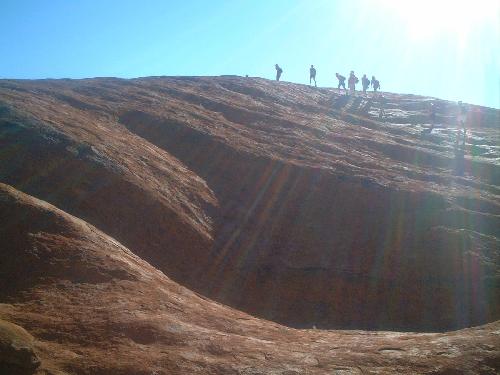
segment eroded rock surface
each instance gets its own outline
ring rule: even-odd
[[[0,373],[8,373],[13,375],[18,374],[31,374],[39,367],[40,361],[34,350],[34,338],[20,326],[0,319]]]
[[[499,181],[499,111],[469,105],[465,158],[456,158],[455,104],[430,98],[384,93],[386,118],[379,122],[380,97],[347,97],[332,89],[316,89],[300,85],[234,77],[206,78],[201,77],[151,78],[129,80],[113,79],[23,81],[0,80],[0,179],[91,223],[178,282],[209,297],[255,315],[296,327],[445,331],[486,323],[499,319],[499,230],[500,226]],[[438,126],[431,134],[421,135],[429,121],[426,109],[430,100],[436,104]]]
[[[0,221],[11,224],[0,228],[0,275],[8,274],[12,283],[19,286],[14,290],[1,288],[0,318],[24,326],[36,339],[32,345],[40,357],[41,365],[36,371],[36,375],[49,374],[180,374],[371,374],[394,373],[417,374],[495,374],[500,364],[500,323],[496,322],[479,327],[444,333],[414,333],[347,331],[297,330],[256,318],[209,300],[177,284],[112,238],[86,222],[4,184],[0,184]]]

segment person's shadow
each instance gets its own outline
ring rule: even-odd
[[[339,110],[345,107],[349,101],[350,99],[350,97],[346,95],[341,95],[343,96],[340,96],[335,100],[333,104],[333,108]]]

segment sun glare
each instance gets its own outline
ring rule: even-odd
[[[423,0],[413,1],[391,0],[381,0],[376,3],[385,7],[387,11],[402,19],[406,26],[407,31],[410,37],[414,39],[427,39],[443,33],[454,33],[459,37],[466,37],[471,30],[481,23],[485,22],[497,24],[499,20],[500,4],[499,0],[475,0],[471,1],[463,0]]]

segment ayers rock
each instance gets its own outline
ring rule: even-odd
[[[384,93],[386,118],[379,120],[380,97],[345,96],[336,90],[251,78],[227,77],[154,77],[128,80],[112,78],[32,81],[0,80],[0,374],[255,374],[497,374],[500,364],[500,111],[468,104],[465,156],[456,150],[455,103],[424,97]],[[428,101],[436,103],[438,127],[430,134],[421,134],[429,122]]]

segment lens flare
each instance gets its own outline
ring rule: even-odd
[[[438,0],[401,1],[399,0],[381,0],[376,3],[385,8],[388,12],[401,19],[406,26],[406,30],[413,39],[420,39],[425,40],[441,33],[454,33],[461,37],[465,37],[475,28],[488,21],[498,24],[500,13],[500,3],[496,0],[478,0],[472,1]]]

